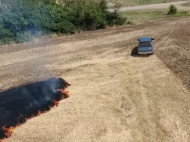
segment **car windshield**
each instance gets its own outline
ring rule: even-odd
[[[145,42],[139,42],[139,47],[151,47],[151,45],[149,41]]]

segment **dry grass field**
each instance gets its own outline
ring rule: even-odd
[[[190,84],[190,55],[190,44],[189,40],[190,34],[188,27],[190,23],[190,18],[179,19],[160,20],[142,25],[115,27],[108,29],[82,33],[63,37],[41,38],[24,44],[5,46],[0,48],[0,89],[3,90],[26,83],[45,79],[51,77],[62,77],[72,85],[67,89],[70,91],[71,97],[60,102],[59,106],[52,109],[52,110],[37,117],[30,119],[24,124],[15,129],[13,134],[10,138],[2,140],[5,142],[186,142],[190,141],[190,108],[189,104],[190,100],[190,94],[189,90]],[[137,43],[137,38],[143,36],[150,36],[155,38],[155,44],[156,54],[151,56],[136,57],[131,56],[131,52]]]

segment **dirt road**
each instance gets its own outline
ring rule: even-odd
[[[169,9],[167,8],[171,5],[175,5],[179,10],[190,10],[190,7],[186,7],[181,4],[185,4],[186,3],[190,1],[188,0],[186,1],[182,1],[176,2],[167,3],[155,4],[151,4],[138,6],[122,7],[121,7],[119,11],[123,12],[126,11],[142,10],[152,10],[165,9]]]
[[[182,24],[189,25],[190,19],[187,18],[180,21],[174,19],[170,21],[160,21],[146,25],[128,26],[92,32],[82,33],[78,35],[48,39],[42,42],[54,41],[53,43],[45,46],[31,48],[36,44],[33,43],[23,46],[8,47],[0,49],[1,53],[0,60],[0,88],[4,89],[30,81],[41,80],[52,76],[65,78],[72,86],[69,89],[71,96],[69,99],[60,102],[59,106],[44,114],[29,120],[24,124],[16,128],[11,138],[3,140],[3,142],[101,142],[186,142],[190,141],[190,108],[189,104],[190,100],[190,92],[182,85],[182,81],[155,55],[147,57],[135,57],[131,56],[131,51],[136,45],[136,39],[141,36],[153,36],[160,41],[155,41],[156,46],[160,44],[166,39],[170,42],[170,38],[167,33],[171,31],[171,25],[176,25],[172,28],[179,28]]]

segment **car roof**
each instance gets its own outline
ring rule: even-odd
[[[138,40],[141,42],[151,41],[151,38],[149,37],[143,37]]]

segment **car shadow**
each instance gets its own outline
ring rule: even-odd
[[[135,47],[131,50],[131,56],[136,57],[148,57],[152,54],[146,54],[142,55],[138,54],[138,47],[137,46]]]

